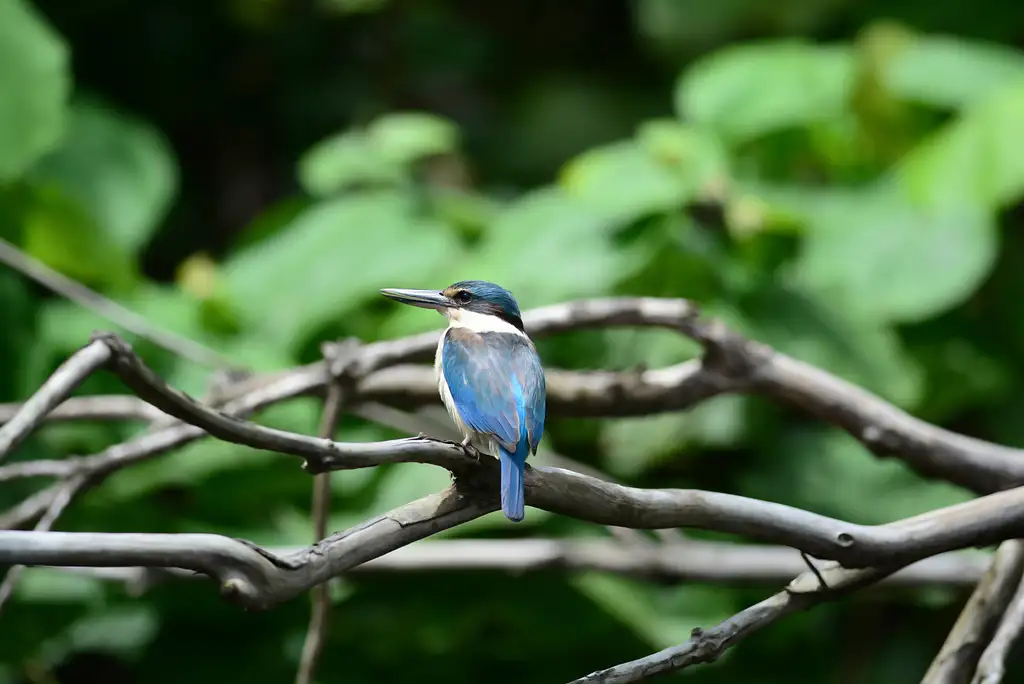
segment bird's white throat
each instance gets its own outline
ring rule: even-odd
[[[457,308],[442,310],[449,323],[450,327],[462,327],[478,333],[489,332],[498,332],[515,334],[526,337],[524,333],[508,322],[496,316]]]

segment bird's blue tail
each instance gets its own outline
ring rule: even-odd
[[[523,520],[525,512],[524,474],[526,456],[528,452],[528,446],[521,446],[515,454],[507,452],[504,448],[500,449],[500,493],[502,510],[506,518],[515,522]],[[522,456],[517,452],[522,452]]]

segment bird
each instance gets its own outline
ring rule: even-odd
[[[546,382],[542,364],[534,344],[526,333],[517,301],[508,290],[489,281],[464,279],[442,290],[382,289],[380,294],[404,304],[435,310],[445,316],[449,325],[441,336],[436,350],[434,367],[440,396],[451,418],[463,436],[462,446],[468,453],[483,452],[498,458],[500,465],[500,499],[503,516],[514,522],[523,521],[525,514],[525,466],[527,458],[536,453],[544,431],[546,412]]]

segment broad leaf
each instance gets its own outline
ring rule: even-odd
[[[301,213],[289,227],[237,253],[224,263],[221,274],[226,296],[238,312],[244,324],[284,348],[293,349],[317,329],[379,295],[379,288],[399,286],[431,286],[426,281],[449,259],[457,260],[461,249],[445,225],[420,215],[412,199],[396,192],[379,190],[320,203]]]
[[[63,40],[56,34],[31,3],[24,0],[1,0],[0,5],[0,98],[0,182],[11,180],[21,174],[40,156],[53,148],[63,134],[66,102],[70,86],[68,50]]]
[[[821,193],[805,215],[808,224],[802,253],[793,267],[793,276],[805,287],[824,296],[853,317],[888,322],[904,323],[924,320],[960,304],[976,290],[993,267],[997,255],[998,233],[993,217],[983,209],[936,209],[913,205],[889,184],[859,191]]]
[[[951,122],[908,154],[895,174],[916,202],[935,208],[974,206],[996,209],[1004,208],[1019,201],[1024,191],[1024,157],[1019,150],[1019,142],[1024,136],[1024,83],[1005,89],[965,109],[959,118]]]
[[[958,108],[983,99],[1006,87],[1024,82],[1024,53],[999,45],[982,43],[951,36],[923,36],[914,39],[883,65],[882,77],[884,85],[896,96],[941,108]]]
[[[45,158],[33,172],[32,176],[57,185],[86,208],[101,230],[123,249],[134,252],[145,245],[167,213],[178,185],[176,161],[168,143],[158,131],[149,124],[96,103],[80,102],[72,107],[66,138],[61,146]]]
[[[681,206],[693,197],[694,188],[688,187],[681,175],[666,164],[662,163],[632,140],[628,140],[592,149],[575,158],[561,170],[560,184],[571,197],[578,198],[587,207],[615,222],[625,223],[651,213],[665,211]]]
[[[488,230],[471,260],[464,264],[463,276],[487,279],[503,285],[514,293],[522,309],[572,298],[607,294],[614,283],[637,265],[634,253],[613,244],[611,232],[613,224],[606,216],[557,188],[544,188],[527,194],[505,208]]]
[[[458,130],[450,121],[432,114],[417,112],[402,112],[388,114],[377,119],[368,126],[366,134],[369,141],[376,151],[386,158],[402,164],[407,164],[427,156],[453,151],[458,145]]]
[[[834,119],[847,110],[855,75],[854,55],[848,47],[819,46],[793,40],[744,45],[721,50],[695,63],[682,77],[677,87],[675,99],[677,112],[687,121],[711,128],[733,143],[745,142],[776,131]]]

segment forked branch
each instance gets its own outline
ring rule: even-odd
[[[528,312],[524,317],[532,337],[573,329],[622,325],[666,327],[690,337],[703,348],[703,356],[668,368],[630,372],[548,370],[549,410],[553,415],[626,416],[686,409],[710,397],[735,391],[780,400],[845,429],[877,454],[900,458],[919,473],[956,483],[987,496],[883,526],[856,525],[786,506],[722,493],[696,490],[631,488],[562,468],[532,467],[526,473],[528,505],[615,528],[649,529],[693,528],[723,532],[798,549],[840,563],[822,571],[828,590],[812,572],[801,576],[785,592],[756,605],[677,648],[588,676],[580,682],[628,682],[713,658],[748,633],[841,592],[879,581],[909,565],[944,552],[1024,537],[1024,489],[1013,489],[1024,482],[1024,452],[952,433],[919,420],[858,387],[734,333],[717,321],[702,319],[694,306],[683,300],[626,298],[567,303]],[[455,443],[421,437],[366,443],[348,443],[272,429],[245,419],[264,407],[305,394],[322,394],[332,377],[323,363],[235,383],[214,407],[168,387],[118,336],[100,335],[74,357],[26,405],[0,408],[0,459],[45,419],[157,419],[153,430],[94,455],[55,461],[26,461],[0,466],[0,481],[20,477],[55,477],[61,480],[0,516],[0,524],[11,527],[28,524],[58,504],[67,481],[91,487],[115,470],[152,458],[207,435],[242,445],[301,457],[309,473],[372,467],[387,463],[420,462],[446,468],[456,477],[452,487],[328,538],[308,549],[277,555],[246,542],[213,535],[126,535],[0,531],[0,563],[67,566],[181,568],[214,577],[225,596],[253,610],[271,606],[396,549],[497,509],[497,471],[492,459],[476,460]],[[438,403],[432,370],[415,364],[433,353],[437,331],[400,340],[363,345],[353,362],[353,410],[375,403],[405,407]],[[117,374],[138,397],[67,398],[81,380],[101,365]],[[991,648],[985,671],[996,673],[1024,613],[1015,603],[1003,618],[999,643]]]

